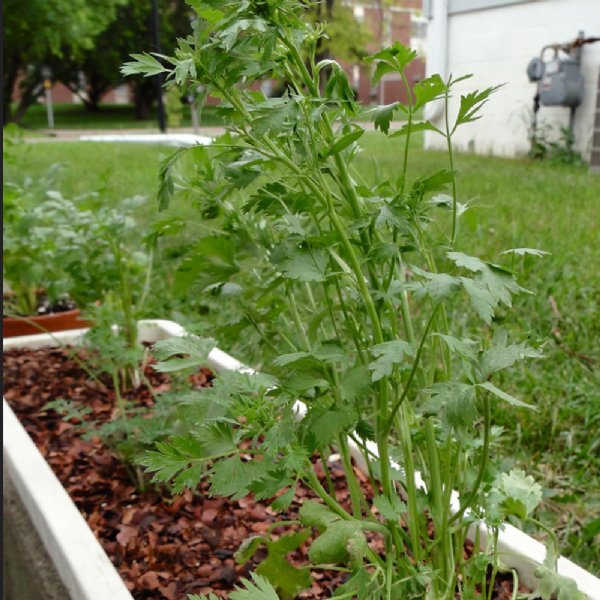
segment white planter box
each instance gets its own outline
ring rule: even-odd
[[[76,507],[5,401],[3,401],[4,472],[16,489],[61,579],[73,600],[133,600],[122,580]],[[506,525],[500,533],[498,542],[501,561],[507,566],[519,570],[519,581],[533,588],[536,584],[533,571],[544,560],[545,550],[543,545],[511,525]],[[86,329],[5,339],[4,349],[23,347],[35,348],[78,343]],[[581,592],[587,594],[589,600],[600,600],[600,579],[564,558],[558,560],[558,572],[575,580]],[[146,320],[139,323],[139,341],[153,342],[172,337],[185,335],[185,330],[174,322],[162,320]],[[214,349],[209,356],[208,366],[215,370],[252,370],[219,349]],[[354,446],[353,455],[359,467],[365,464],[362,456]],[[487,529],[482,524],[479,530],[484,543],[487,538]],[[298,402],[298,414],[303,414],[304,406]]]

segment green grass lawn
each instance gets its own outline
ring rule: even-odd
[[[514,311],[498,317],[514,336],[545,341],[546,359],[529,363],[509,372],[502,386],[538,407],[537,412],[497,408],[494,419],[506,429],[506,462],[520,464],[543,484],[547,492],[539,517],[558,529],[563,551],[594,573],[600,573],[600,336],[600,177],[581,168],[469,155],[457,155],[455,165],[459,173],[458,188],[461,202],[477,198],[472,214],[462,222],[459,250],[499,262],[501,251],[516,247],[540,248],[551,254],[541,259],[520,258],[512,266],[519,272],[521,284],[536,294],[518,297]],[[156,196],[159,159],[172,151],[166,147],[75,142],[70,143],[39,143],[17,147],[13,154],[13,161],[6,164],[6,179],[38,178],[54,163],[64,164],[54,186],[67,197],[98,190],[110,204],[135,194]],[[399,171],[402,143],[398,138],[385,142],[381,135],[368,132],[363,139],[365,151],[356,164],[367,177]],[[447,167],[444,153],[424,152],[415,141],[411,162],[411,177]],[[172,209],[185,217],[192,209],[180,199]],[[152,201],[139,219],[147,224],[155,215]]]
[[[131,128],[148,129],[158,129],[157,111],[153,111],[149,118],[144,120],[135,119],[133,105],[102,104],[99,112],[90,112],[81,104],[55,104],[54,109],[54,120],[56,129],[127,129]],[[28,109],[24,116],[20,125],[27,131],[32,131],[48,128],[47,113],[46,106],[42,104],[35,104]],[[221,125],[222,121],[216,113],[214,106],[205,106],[201,114],[201,126]],[[188,106],[183,106],[180,127],[192,127],[190,110]]]

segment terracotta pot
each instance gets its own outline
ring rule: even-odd
[[[42,333],[84,328],[90,326],[89,322],[80,318],[80,309],[71,310],[39,316],[32,316],[27,318],[27,320],[11,317],[3,317],[3,338],[22,336],[25,335],[36,335]]]

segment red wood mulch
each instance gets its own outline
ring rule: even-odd
[[[187,492],[174,498],[153,488],[141,493],[137,492],[125,468],[98,439],[82,440],[76,422],[65,423],[53,410],[43,411],[44,404],[58,398],[68,398],[91,407],[90,419],[103,422],[111,418],[115,395],[107,388],[91,380],[65,349],[15,350],[4,352],[4,395],[42,453],[84,516],[136,600],[185,600],[187,594],[212,593],[225,598],[242,577],[247,577],[254,564],[236,565],[232,555],[247,536],[264,533],[274,521],[294,519],[304,498],[314,496],[310,490],[301,486],[288,513],[276,515],[267,503],[254,501],[249,497],[236,501],[208,496],[207,486],[201,485],[197,493]],[[297,598],[304,600],[328,599],[341,580],[338,572],[313,571],[314,585]],[[495,600],[508,600],[511,596],[511,577],[497,579]],[[146,372],[156,389],[165,389],[168,385],[166,378],[149,367]],[[144,388],[138,390],[135,402],[148,407],[152,405],[152,395]],[[208,385],[212,376],[208,370],[202,370],[193,381],[197,386]],[[341,484],[337,497],[343,505],[348,506],[348,493]],[[342,468],[334,465],[332,469],[334,480],[343,481]],[[302,548],[292,555],[300,564],[306,557],[306,550]]]

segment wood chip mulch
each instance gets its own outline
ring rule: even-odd
[[[45,403],[60,398],[68,398],[91,407],[90,418],[103,423],[110,419],[114,409],[114,394],[109,387],[93,381],[65,348],[44,348],[39,350],[15,349],[4,352],[4,392],[6,399],[80,510],[136,600],[185,600],[188,594],[212,593],[225,599],[241,578],[247,577],[256,562],[237,566],[232,555],[247,537],[265,532],[274,521],[295,519],[303,499],[315,496],[308,488],[300,487],[290,509],[284,514],[276,514],[266,502],[257,502],[248,497],[236,501],[209,497],[208,486],[202,484],[198,490],[173,497],[166,492],[151,486],[144,492],[137,491],[127,470],[97,437],[83,440],[76,421],[66,422],[52,410],[44,410]],[[341,582],[340,572],[312,571],[314,582],[311,588],[297,597],[302,600],[327,599]],[[512,582],[510,577],[497,579],[495,600],[509,600],[512,596]],[[145,373],[156,390],[168,388],[168,379],[148,366]],[[150,408],[153,401],[148,389],[140,388],[135,395],[135,404]],[[213,375],[206,369],[194,376],[195,386],[209,385]],[[306,548],[301,548],[290,556],[298,566],[306,560]],[[349,506],[348,492],[340,484],[337,496],[341,504]],[[338,463],[332,466],[333,479],[343,483],[343,472]],[[371,539],[371,545],[379,551],[379,539]],[[364,490],[368,498],[372,492],[365,485]]]

